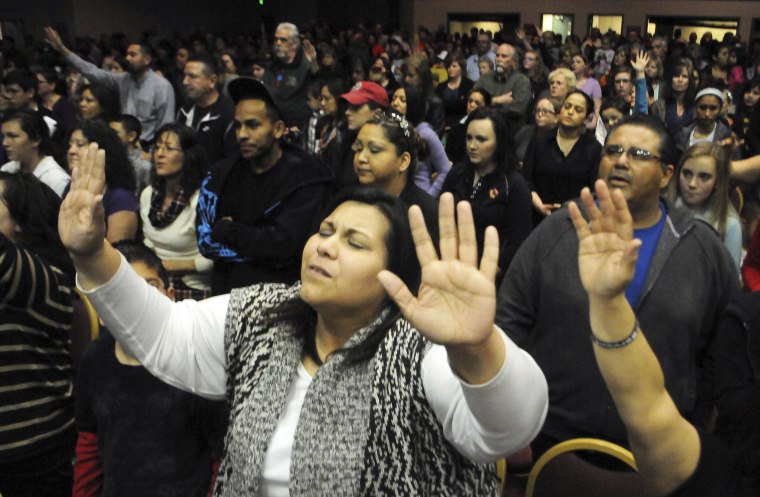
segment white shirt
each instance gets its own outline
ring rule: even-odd
[[[70,175],[50,156],[45,156],[38,164],[33,172],[34,176],[54,190],[59,197],[62,197],[64,191],[70,182]],[[17,161],[10,161],[2,166],[0,170],[4,172],[15,173],[21,170],[21,164]]]
[[[211,289],[211,272],[213,268],[213,261],[204,257],[200,254],[197,241],[196,221],[196,208],[199,196],[199,190],[195,191],[189,200],[189,205],[180,212],[171,224],[163,228],[156,228],[151,224],[149,217],[151,198],[153,191],[152,186],[148,186],[142,192],[140,198],[140,214],[142,222],[145,245],[153,249],[161,259],[193,259],[197,270],[182,277],[183,283],[192,288],[202,290]]]
[[[119,269],[110,281],[86,293],[99,315],[115,338],[153,374],[168,384],[212,399],[223,399],[226,392],[226,364],[224,344],[224,326],[230,295],[218,296],[198,302],[190,299],[174,303],[134,273],[123,257]],[[481,385],[469,385],[458,378],[450,368],[445,347],[433,344],[423,359],[421,373],[427,399],[443,428],[444,436],[464,456],[476,462],[493,462],[526,446],[540,430],[548,410],[548,388],[543,373],[532,358],[502,333],[506,349],[505,362],[494,378]],[[305,394],[311,381],[299,368],[290,387],[286,403],[269,446],[262,471],[262,495],[285,496],[289,477],[290,451]]]

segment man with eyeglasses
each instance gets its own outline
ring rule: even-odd
[[[716,88],[708,87],[698,92],[695,99],[695,118],[693,122],[682,128],[677,138],[676,146],[681,154],[691,146],[703,142],[721,142],[732,137],[732,129],[720,119],[724,96],[722,91]],[[737,153],[736,159],[740,158]]]
[[[668,133],[661,121],[648,115],[624,116],[612,129],[603,148],[598,175],[611,188],[621,190],[628,203],[634,226],[634,237],[642,240],[634,279],[625,294],[663,367],[666,388],[681,412],[699,426],[704,426],[712,405],[712,345],[724,307],[738,287],[738,273],[721,240],[707,224],[695,219],[691,213],[664,200],[660,194],[672,178],[674,159]],[[578,238],[566,208],[561,208],[538,226],[516,254],[499,291],[496,323],[516,342],[530,352],[544,371],[550,390],[550,408],[543,430],[533,444],[534,459],[557,442],[578,437],[597,437],[627,446],[626,432],[596,365],[590,338],[589,303],[580,280],[577,263]]]

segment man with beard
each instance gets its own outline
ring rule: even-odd
[[[385,89],[388,96],[388,101],[391,101],[395,90],[400,86],[396,80],[392,72],[392,64],[390,60],[387,56],[378,56],[370,68],[369,75],[369,80],[379,85]]]
[[[300,126],[310,117],[310,112],[307,102],[307,95],[306,88],[312,76],[319,71],[316,49],[308,40],[304,40],[302,49],[298,29],[293,23],[282,23],[277,26],[275,33],[273,51],[274,59],[264,75],[263,82],[277,101],[282,113],[282,117],[287,127]]]
[[[521,124],[532,97],[532,93],[530,81],[526,76],[515,69],[519,61],[519,56],[514,46],[507,44],[501,44],[497,49],[495,60],[495,71],[484,75],[474,85],[475,89],[484,89],[492,95],[492,105],[501,110],[513,126]]]
[[[214,295],[229,293],[232,289],[262,282],[294,283],[298,279],[303,246],[330,190],[332,175],[328,167],[303,150],[280,141],[286,128],[279,106],[263,84],[251,78],[241,77],[230,82],[228,88],[235,105],[234,126],[240,153],[215,164],[202,186],[197,211],[199,249],[204,256],[213,260],[212,291]]]
[[[611,130],[601,154],[599,177],[612,189],[619,189],[627,201],[633,226],[633,237],[641,240],[634,277],[625,294],[662,366],[668,391],[681,413],[698,426],[705,427],[712,411],[714,340],[726,305],[739,288],[737,269],[723,243],[708,224],[695,219],[690,212],[664,200],[659,196],[672,177],[675,159],[667,130],[661,121],[651,116],[635,114],[622,118]],[[594,360],[588,311],[589,302],[580,280],[577,257],[579,241],[566,207],[561,208],[540,224],[522,245],[513,260],[499,290],[496,323],[519,345],[523,346],[536,360],[546,375],[550,392],[550,407],[543,430],[532,444],[536,458],[557,442],[577,437],[595,437],[628,446],[626,431]],[[625,346],[630,342],[624,341],[602,345],[613,348]]]
[[[174,122],[175,110],[175,101],[174,92],[170,83],[151,69],[152,53],[149,45],[137,43],[130,44],[127,49],[127,73],[113,73],[99,68],[95,65],[82,59],[64,45],[58,33],[49,26],[45,31],[45,38],[54,50],[63,55],[67,62],[91,81],[102,84],[119,92],[122,113],[134,115],[139,119],[142,127],[141,141],[150,142],[153,138],[155,131],[164,124]]]

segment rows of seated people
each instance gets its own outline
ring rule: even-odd
[[[624,293],[662,366],[668,390],[679,411],[698,428],[708,429],[717,407],[722,441],[733,446],[759,443],[719,419],[741,419],[757,374],[757,350],[746,347],[757,326],[737,332],[736,320],[752,323],[755,310],[739,290],[760,290],[760,104],[760,40],[690,38],[592,32],[583,40],[541,31],[456,34],[421,30],[412,37],[377,26],[333,32],[327,27],[281,23],[270,40],[242,34],[233,39],[201,32],[186,40],[128,39],[120,34],[68,44],[50,27],[41,41],[21,49],[3,40],[0,175],[0,330],[1,385],[0,428],[0,495],[62,495],[60,488],[75,495],[148,495],[145,489],[168,488],[159,495],[205,495],[211,487],[223,448],[228,412],[224,402],[203,400],[159,382],[105,328],[73,366],[69,346],[77,254],[64,249],[56,229],[61,200],[78,193],[83,176],[104,184],[102,201],[105,236],[147,282],[175,300],[199,301],[258,283],[294,284],[301,278],[303,250],[331,199],[354,187],[372,187],[420,209],[433,241],[439,238],[438,200],[444,192],[471,205],[480,258],[491,226],[498,228],[496,324],[540,365],[551,390],[546,421],[530,448],[534,460],[558,441],[590,435],[628,446],[625,428],[594,360],[586,294],[573,261],[579,244],[566,205],[599,179],[624,193],[632,218],[633,236],[642,240],[634,278]],[[90,178],[96,145],[105,157],[103,178]]]

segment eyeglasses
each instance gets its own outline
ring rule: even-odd
[[[556,115],[556,112],[553,110],[548,109],[536,108],[535,110],[535,114],[537,115],[541,115],[548,114]]]
[[[602,150],[602,155],[605,157],[617,160],[624,152],[628,159],[635,162],[647,162],[660,159],[660,157],[646,150],[636,147],[629,147],[628,149],[624,149],[621,145],[605,145]]]
[[[157,142],[151,147],[151,151],[153,152],[158,151],[158,150],[163,148],[165,151],[170,152],[182,152],[182,149],[179,147],[171,146],[170,144],[162,142]]]

